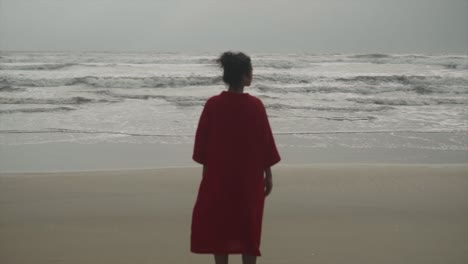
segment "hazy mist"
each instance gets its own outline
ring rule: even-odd
[[[12,50],[149,51],[215,52],[230,49],[256,52],[359,53],[468,53],[468,0],[289,0],[240,0],[236,1],[214,0],[133,0],[0,0],[0,50]]]

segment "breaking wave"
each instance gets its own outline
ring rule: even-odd
[[[393,106],[411,106],[432,105],[437,105],[444,104],[453,105],[455,104],[468,105],[468,98],[349,98],[348,101],[364,104],[390,105]]]
[[[198,76],[180,77],[168,77],[164,76],[144,77],[105,77],[89,76],[69,78],[45,79],[36,79],[5,76],[7,77],[0,77],[0,86],[16,86],[39,87],[53,87],[62,86],[83,85],[92,87],[107,88],[105,87],[122,88],[149,88],[172,87],[195,86],[220,84],[221,80],[221,77]]]
[[[47,63],[45,64],[40,64],[20,65],[15,65],[17,64],[9,65],[5,64],[1,65],[0,63],[0,70],[56,70],[76,65],[79,65],[75,63]]]
[[[140,99],[144,100],[153,99],[161,99],[174,104],[178,106],[202,106],[206,102],[207,98],[203,96],[188,96],[166,95],[144,94],[126,94],[116,93],[106,90],[102,91],[96,91],[95,93],[112,97],[120,99]]]
[[[279,103],[267,103],[264,107],[271,109],[301,109],[319,111],[332,111],[343,112],[341,111],[350,112],[367,112],[384,111],[394,109],[393,107],[385,106],[381,106],[377,107],[373,106],[366,106],[358,107],[352,106],[348,107],[318,106],[291,105],[287,104]]]
[[[392,56],[388,54],[357,54],[359,55],[354,55],[350,56],[351,58],[368,59],[376,59],[385,58],[389,58]]]
[[[398,83],[407,85],[412,84],[418,84],[425,83],[430,84],[453,85],[468,85],[468,79],[457,77],[428,76],[408,75],[376,75],[374,76],[363,75],[346,78],[337,78],[336,81],[347,82],[359,82],[366,83],[374,85],[385,83]]]
[[[0,104],[48,104],[52,105],[65,104],[69,104],[76,105],[90,103],[91,103],[114,102],[116,101],[101,99],[94,99],[82,97],[61,98],[57,99],[57,98],[52,99],[44,98],[12,98],[0,97]]]
[[[75,110],[75,108],[67,107],[56,107],[54,108],[30,108],[14,109],[0,110],[0,114],[4,114],[21,113],[40,113],[49,112],[66,111]]]

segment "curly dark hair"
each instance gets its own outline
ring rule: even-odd
[[[233,86],[237,86],[241,84],[242,79],[243,75],[250,75],[252,71],[252,66],[250,57],[245,54],[241,52],[236,53],[228,51],[223,53],[217,60],[217,62],[224,71],[223,74],[223,81],[227,84]]]

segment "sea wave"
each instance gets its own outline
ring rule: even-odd
[[[117,53],[95,52],[35,52],[29,53],[3,52],[0,58],[0,63],[28,63],[43,64],[43,66],[26,66],[22,69],[41,70],[54,70],[55,64],[59,69],[63,66],[68,68],[67,64],[81,64],[86,67],[93,63],[103,64],[133,64],[137,65],[146,64],[203,64],[216,65],[216,60],[220,54],[200,54],[160,53],[149,52],[139,53]],[[418,54],[384,54],[380,53],[366,54],[309,54],[305,53],[289,54],[251,54],[253,63],[255,67],[261,67],[283,69],[288,69],[308,67],[314,66],[323,63],[340,63],[344,62],[355,63],[396,64],[405,64],[436,65],[452,69],[467,69],[468,65],[468,55],[440,55]],[[5,69],[12,67],[19,67],[18,70],[21,70],[23,66],[4,65]],[[51,64],[49,66],[44,63]]]
[[[0,104],[45,104],[52,105],[69,104],[76,105],[90,103],[116,102],[115,100],[95,99],[83,97],[77,96],[79,97],[63,98],[52,98],[54,99],[48,98],[16,98],[0,97]]]
[[[295,105],[280,103],[266,103],[264,107],[271,109],[278,109],[276,110],[285,109],[301,109],[306,110],[323,111],[344,112],[342,111],[349,112],[366,112],[385,111],[390,110],[395,108],[388,106],[381,106],[377,107],[373,106],[360,106],[362,107],[352,106],[347,107],[345,106],[340,107],[328,106],[319,106],[299,105]]]
[[[374,98],[376,97],[370,98],[349,98],[346,100],[350,101],[363,104],[391,105],[392,106],[410,106],[433,105],[438,105],[442,104],[453,105],[459,104],[464,105],[468,105],[468,98]]]
[[[361,82],[376,85],[384,83],[389,83],[412,84],[418,84],[425,83],[432,84],[455,85],[468,85],[468,79],[460,77],[441,76],[409,75],[361,75],[357,76],[341,78],[337,78],[336,81],[347,82]]]
[[[68,64],[81,64],[84,66],[95,66],[92,64],[134,64],[138,65],[145,64],[215,64],[218,55],[191,55],[160,53],[114,53],[86,52],[82,53],[78,52],[66,52],[68,53],[52,52],[18,53],[11,52],[3,52],[0,58],[0,63],[16,64],[20,63],[25,64],[55,64],[59,63]]]
[[[291,93],[300,93],[298,94],[317,93],[327,94],[336,93],[363,94],[376,94],[390,92],[402,92],[411,91],[414,89],[411,87],[391,87],[385,86],[377,87],[368,85],[348,86],[337,86],[333,84],[327,85],[303,86],[285,86],[278,85],[256,84],[251,88],[266,93],[278,94]]]
[[[79,65],[75,63],[44,63],[40,64],[25,64],[27,65],[22,64],[18,65],[19,64],[0,64],[0,70],[56,70],[77,65]]]
[[[259,74],[254,77],[255,82],[262,83],[277,83],[294,84],[312,83],[315,80],[320,80],[326,78],[324,77],[317,77],[301,76],[289,74]]]
[[[55,107],[53,108],[28,108],[14,109],[0,110],[0,114],[4,114],[23,113],[40,113],[49,112],[66,111],[75,110],[75,108],[67,107]]]
[[[468,69],[468,62],[458,63],[454,62],[451,62],[443,64],[446,68],[451,69]]]
[[[300,93],[304,94],[309,93],[321,93],[325,94],[330,93],[337,93],[360,94],[367,95],[397,92],[412,92],[418,94],[468,94],[468,86],[464,86],[460,85],[456,86],[449,86],[426,84],[400,85],[398,86],[386,85],[382,85],[360,84],[358,83],[345,86],[334,83],[326,84],[316,84],[312,83],[309,85],[287,86],[283,86],[279,84],[260,84],[252,85],[252,88],[262,92],[269,93],[269,92],[278,94],[287,93]]]
[[[168,95],[146,94],[129,94],[117,93],[106,90],[94,91],[94,93],[102,96],[110,97],[112,98],[101,99],[82,97],[80,96],[68,98],[18,98],[0,97],[0,104],[20,105],[29,104],[52,105],[77,105],[95,103],[113,103],[120,102],[126,99],[136,99],[141,100],[156,99],[160,99],[178,106],[186,107],[191,106],[203,106],[208,98],[201,96],[184,96]]]
[[[316,77],[304,76],[298,76],[290,74],[261,74],[256,77],[252,88],[265,92],[288,93],[292,92],[299,93],[346,93],[371,94],[389,92],[403,92],[408,91],[420,94],[440,93],[447,94],[468,94],[468,78],[445,76],[393,75],[362,75],[350,77],[330,77],[320,76]],[[75,85],[99,88],[164,88],[221,85],[222,81],[220,76],[194,76],[180,77],[172,76],[134,77],[106,77],[90,76],[66,78],[45,78],[37,79],[18,76],[2,76],[0,80],[0,90],[7,91],[16,91],[25,87],[48,87],[71,86]]]
[[[184,96],[170,95],[148,94],[129,94],[117,93],[107,90],[95,91],[96,95],[97,94],[108,96],[120,99],[140,99],[144,100],[153,99],[161,99],[174,104],[178,106],[201,106],[205,104],[207,98],[203,96]]]
[[[363,59],[361,58],[368,59],[373,59],[388,58],[392,57],[391,55],[387,54],[382,54],[376,53],[374,54],[361,54],[353,55],[349,56],[352,58],[356,58]]]
[[[443,93],[466,94],[468,93],[468,79],[460,77],[440,76],[423,76],[392,75],[388,76],[359,76],[344,78],[336,78],[337,81],[346,83],[365,84],[377,87],[382,87],[385,89],[386,84],[399,84],[405,86],[409,90],[413,91],[420,94],[435,93]],[[402,88],[395,87],[396,91],[397,90]]]
[[[67,78],[45,79],[47,78],[37,79],[21,77],[3,76],[5,77],[0,77],[0,86],[15,86],[38,87],[52,87],[63,86],[82,85],[103,88],[151,88],[172,87],[195,86],[220,84],[221,80],[221,77],[198,76],[178,77],[163,76],[143,77],[106,77],[90,76]]]
[[[412,54],[359,54],[357,55],[350,55],[343,58],[338,57],[336,60],[331,60],[328,62],[360,62],[364,63],[385,64],[420,64],[441,66],[450,69],[467,69],[468,65],[468,56],[464,55],[434,55]]]
[[[26,89],[24,88],[15,87],[8,85],[1,85],[0,88],[0,92],[18,92],[23,91]]]
[[[309,76],[304,76],[289,74],[261,74],[256,76],[255,77],[255,81],[259,87],[266,87],[266,85],[287,84],[299,84],[303,87],[309,84],[316,86],[318,85],[323,87],[334,86],[334,84],[346,85],[350,85],[354,87],[358,87],[364,84],[373,86],[374,87],[384,87],[388,84],[395,84],[407,86],[425,85],[431,87],[439,86],[450,87],[454,86],[459,87],[464,87],[467,89],[461,89],[463,93],[468,92],[468,78],[448,76],[407,75],[360,75],[348,77]],[[440,92],[435,90],[432,92]]]
[[[317,66],[306,60],[300,60],[294,59],[296,60],[288,59],[258,59],[254,61],[253,62],[253,66],[254,68],[261,67],[265,68],[282,69],[287,69],[304,68],[308,68]]]

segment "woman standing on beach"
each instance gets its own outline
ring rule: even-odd
[[[265,197],[272,191],[272,175],[270,167],[279,162],[281,158],[277,150],[264,105],[259,98],[243,92],[245,86],[250,86],[253,75],[250,57],[242,53],[224,52],[217,61],[223,69],[223,81],[228,85],[229,89],[209,98],[206,102],[200,118],[195,138],[193,160],[203,165],[203,176],[199,187],[198,196],[193,211],[191,230],[191,253],[214,254],[215,264],[228,264],[228,254],[242,254],[242,260],[244,264],[255,264],[257,256],[261,256],[260,247],[263,213]]]

